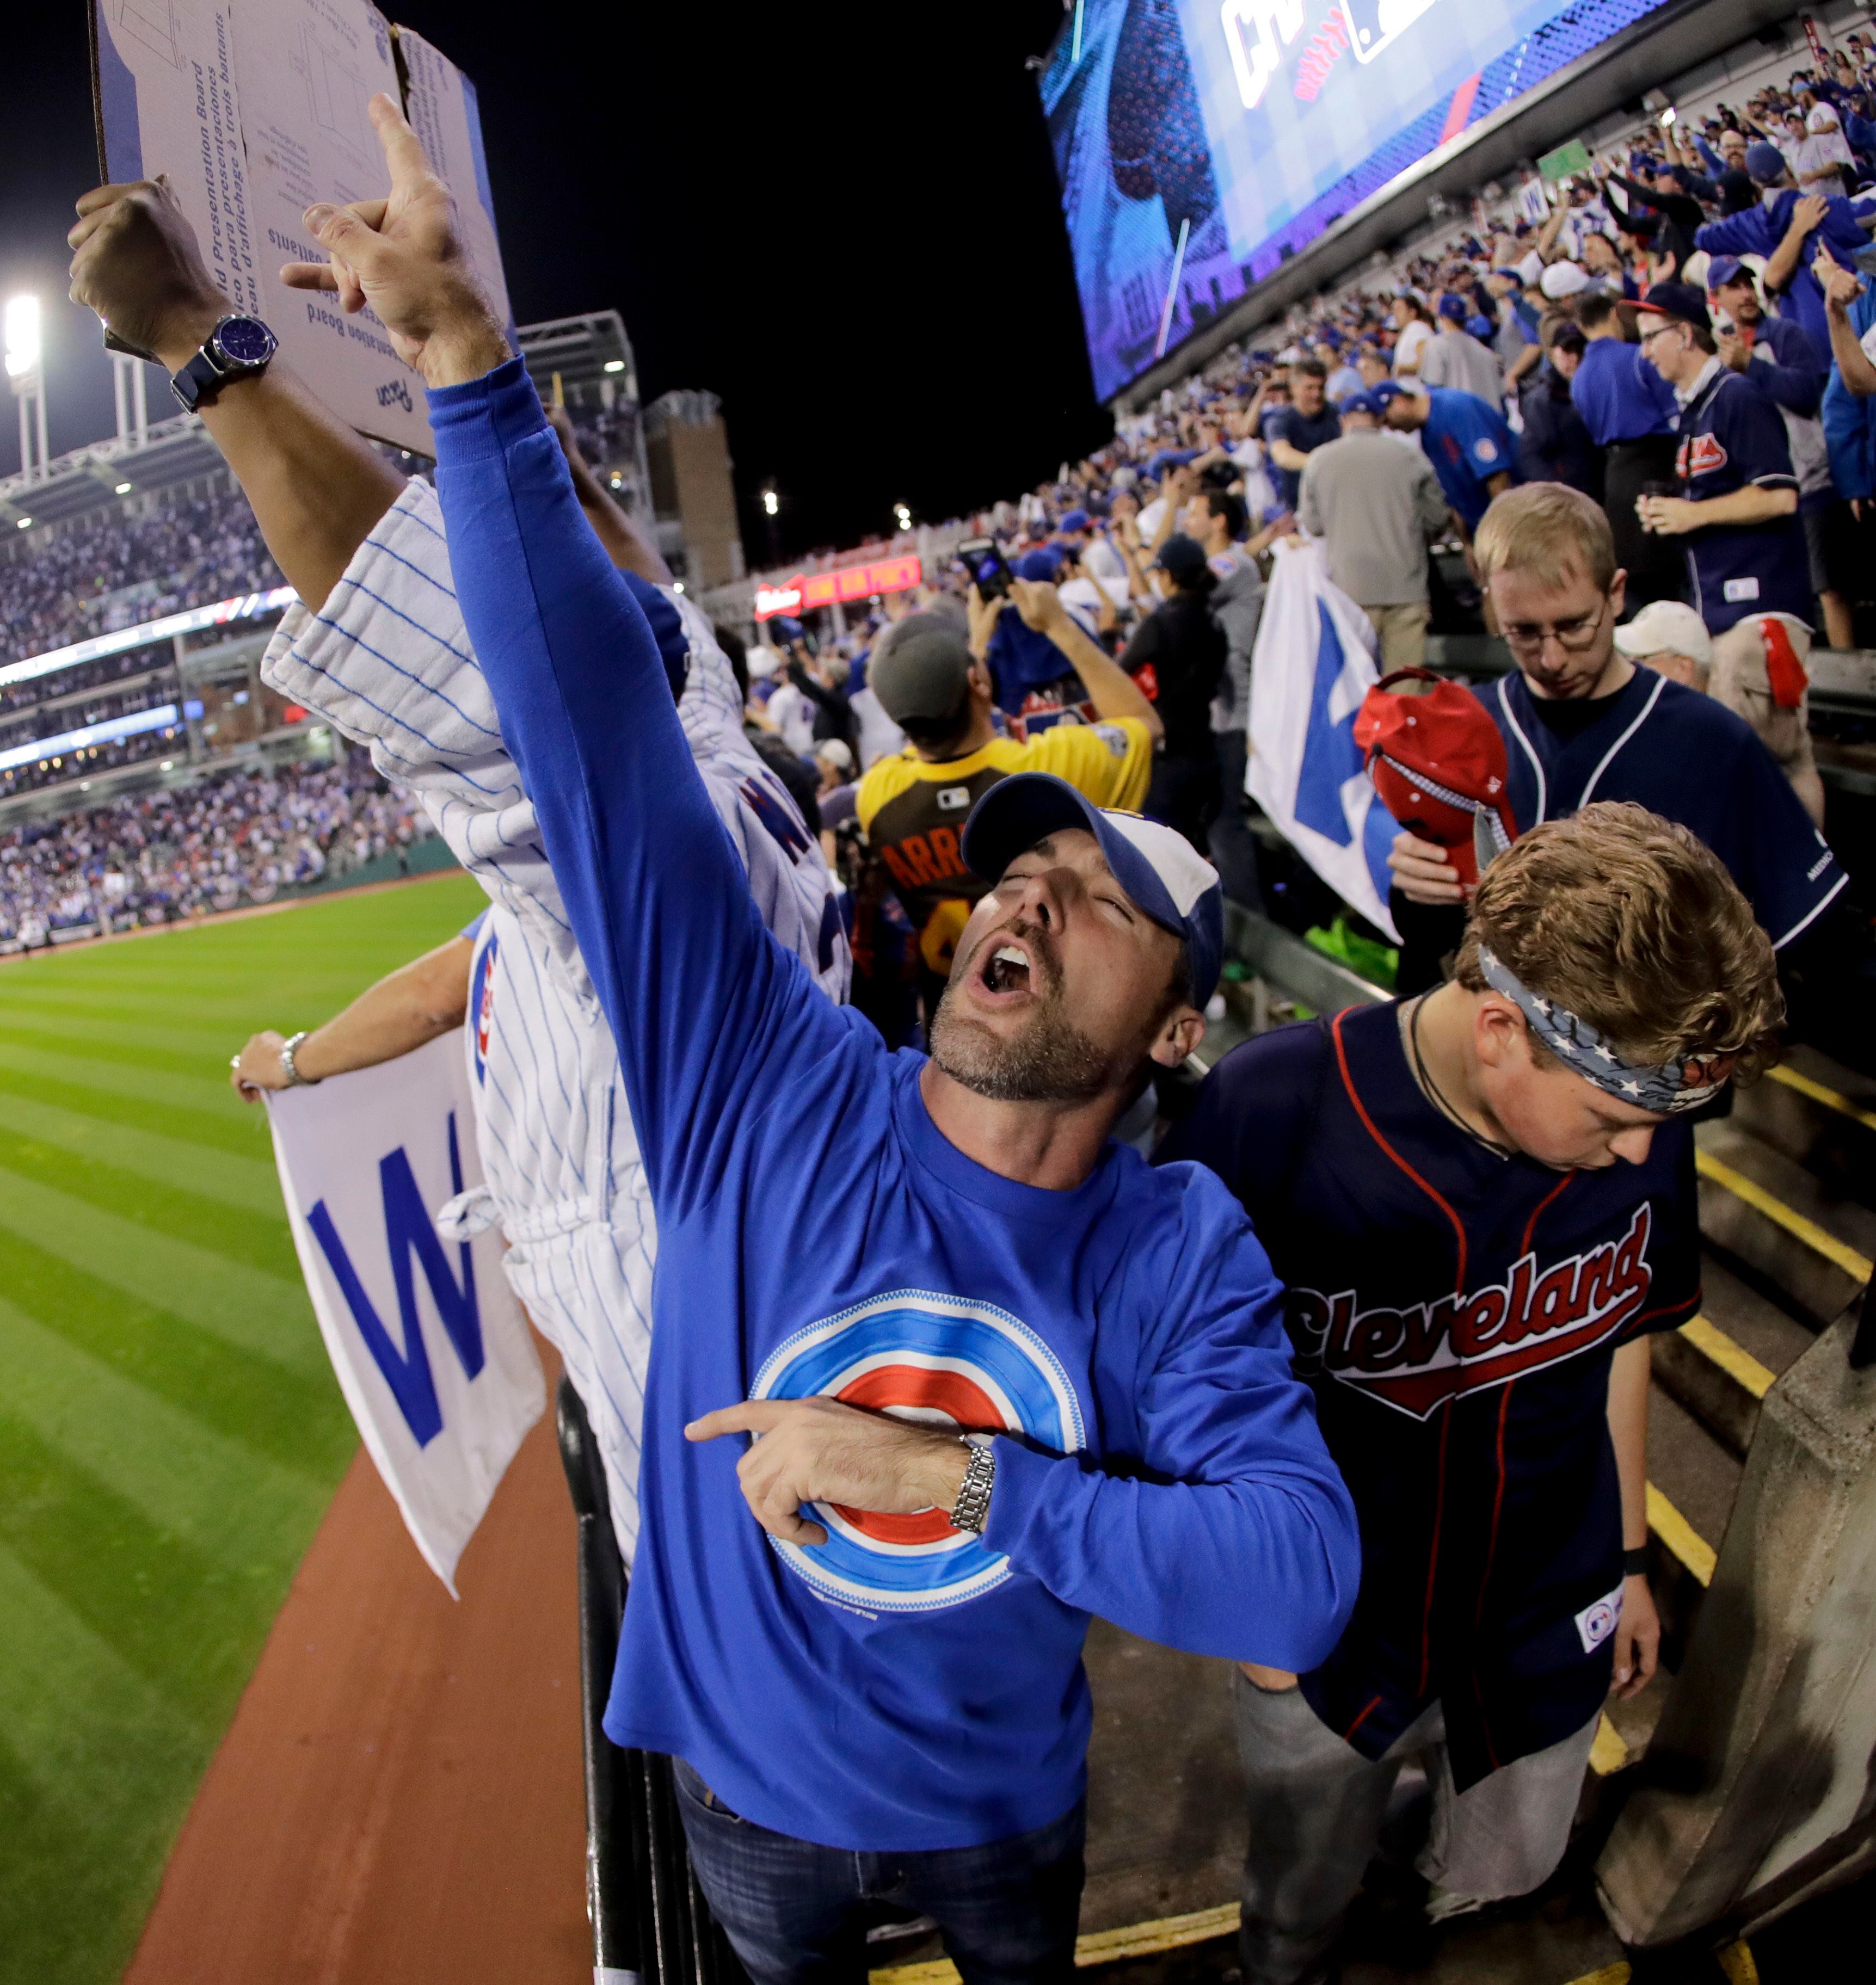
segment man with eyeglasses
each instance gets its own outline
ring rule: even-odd
[[[1589,497],[1560,483],[1529,484],[1498,499],[1479,528],[1475,548],[1479,571],[1518,667],[1480,693],[1482,703],[1504,736],[1509,762],[1508,799],[1521,830],[1573,814],[1596,800],[1630,800],[1689,828],[1723,861],[1780,951],[1813,930],[1848,878],[1764,745],[1744,720],[1715,700],[1635,664],[1616,650],[1613,633],[1624,609],[1626,575],[1617,568],[1608,518]],[[1405,996],[1441,982],[1442,959],[1459,947],[1468,895],[1444,849],[1404,832],[1394,842],[1392,908],[1403,941],[1398,989]],[[1804,540],[1798,532],[1794,559],[1804,572]],[[1768,403],[1766,408],[1782,447],[1782,428]]]

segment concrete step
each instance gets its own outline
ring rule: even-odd
[[[1669,1393],[1658,1384],[1651,1389],[1648,1449],[1651,1580],[1663,1623],[1663,1663],[1676,1668],[1704,1594],[1743,1473],[1741,1463]]]
[[[1876,1080],[1833,1060],[1815,1050],[1800,1045],[1762,1080],[1736,1093],[1732,1122],[1814,1174],[1831,1197],[1876,1208]]]
[[[1732,1272],[1716,1256],[1703,1263],[1703,1300],[1702,1313],[1676,1331],[1658,1334],[1649,1339],[1655,1380],[1735,1456],[1743,1460],[1757,1422],[1760,1402],[1776,1379],[1814,1341],[1813,1334]]]
[[[1730,1120],[1700,1124],[1696,1130],[1701,1229],[1707,1243],[1790,1313],[1819,1327],[1834,1321],[1869,1281],[1876,1245],[1876,1211],[1833,1193],[1804,1167]]]

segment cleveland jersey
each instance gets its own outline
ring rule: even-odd
[[[1663,1124],[1645,1164],[1563,1174],[1495,1151],[1456,1129],[1420,1091],[1400,1038],[1400,1007],[1389,1003],[1273,1031],[1224,1056],[1158,1157],[1206,1164],[1237,1193],[1287,1291],[1287,1321],[1300,1372],[1313,1382],[1323,1434],[1357,1506],[1363,1543],[1363,1580],[1354,1615],[1335,1651],[1302,1685],[1321,1720],[1365,1755],[1378,1758],[1435,1698],[1442,1701],[1457,1788],[1581,1729],[1606,1695],[1623,1579],[1619,1483],[1605,1414],[1612,1352],[1638,1334],[1678,1326],[1698,1308],[1699,1248],[1690,1131],[1683,1122]]]
[[[1001,736],[965,757],[940,761],[923,760],[911,748],[876,762],[862,779],[856,795],[857,814],[871,848],[882,859],[914,929],[926,970],[939,979],[948,978],[955,942],[987,885],[970,872],[961,854],[961,831],[978,798],[1000,779],[1022,771],[1047,771],[1067,780],[1098,807],[1138,811],[1150,782],[1153,756],[1151,735],[1137,719],[1054,725],[1024,744]]]

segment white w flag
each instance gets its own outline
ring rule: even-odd
[[[447,1201],[482,1181],[461,1035],[455,1031],[385,1064],[267,1095],[276,1157],[297,1249],[322,1335],[360,1433],[424,1558],[455,1597],[456,1564],[521,1441],[545,1407],[544,1379],[524,1316],[503,1273],[499,1229],[458,1244],[439,1239],[432,1218]]]
[[[1378,680],[1372,626],[1358,605],[1330,583],[1316,546],[1279,541],[1253,655],[1246,789],[1314,870],[1355,910],[1398,941],[1387,908],[1389,849],[1399,828],[1377,797],[1352,732],[1365,692]]]

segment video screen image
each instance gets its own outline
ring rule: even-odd
[[[1098,395],[1110,397],[1390,180],[1666,2],[1660,0],[1079,0],[1041,76]]]

